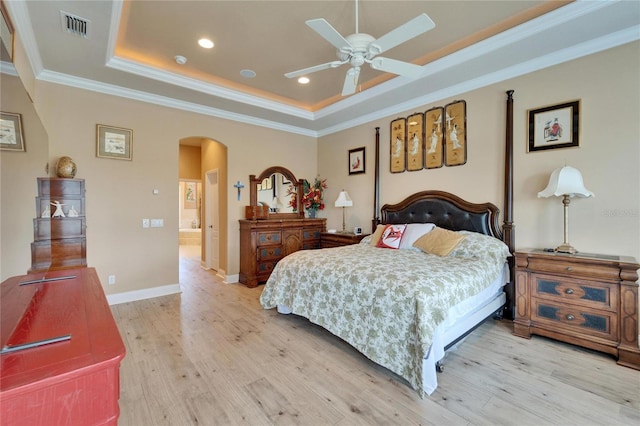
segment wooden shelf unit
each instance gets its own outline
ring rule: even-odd
[[[38,195],[36,199],[36,217],[33,221],[34,233],[34,241],[31,245],[32,264],[29,273],[87,266],[86,253],[85,185],[83,179],[53,178],[38,178]],[[64,217],[54,217],[56,209],[51,203],[56,201],[60,203]],[[49,217],[42,217],[46,210],[50,211]],[[75,211],[75,215],[70,217],[68,212]]]

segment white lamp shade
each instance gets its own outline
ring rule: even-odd
[[[575,196],[584,197],[589,197],[594,196],[594,193],[585,188],[582,176],[579,170],[569,166],[564,166],[553,171],[550,177],[547,187],[542,191],[538,193],[538,197],[544,197],[569,195],[571,197]]]
[[[348,193],[345,191],[341,191],[338,197],[335,202],[335,207],[349,207],[353,206],[353,202],[350,197]]]

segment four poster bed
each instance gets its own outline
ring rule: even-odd
[[[443,191],[425,191],[414,194],[397,204],[386,204],[379,210],[379,127],[376,131],[374,233],[355,245],[318,250],[298,251],[280,260],[274,269],[261,294],[260,301],[265,309],[277,308],[279,312],[300,315],[346,341],[370,359],[403,377],[421,396],[432,393],[437,386],[436,371],[437,363],[448,349],[472,331],[486,319],[497,314],[512,317],[513,226],[512,219],[512,91],[507,91],[504,224],[500,230],[498,208],[491,203],[475,204]],[[396,246],[389,250],[387,243]]]

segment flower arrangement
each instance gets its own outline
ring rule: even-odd
[[[323,192],[327,187],[326,179],[322,179],[316,177],[313,184],[309,183],[306,179],[303,182],[302,207],[309,211],[311,216],[314,216],[318,210],[322,210],[326,207],[323,201]],[[294,212],[297,211],[297,189],[295,185],[290,185],[286,195],[289,196],[289,205],[293,210]]]
[[[313,212],[312,214],[319,210],[323,210],[325,206],[323,199],[323,192],[327,187],[326,179],[321,179],[316,177],[312,186],[306,179],[303,183],[303,190],[302,203],[305,209]]]

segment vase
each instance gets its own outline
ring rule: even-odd
[[[311,218],[316,218],[317,212],[317,210],[313,209],[309,209],[308,212],[308,217]]]

